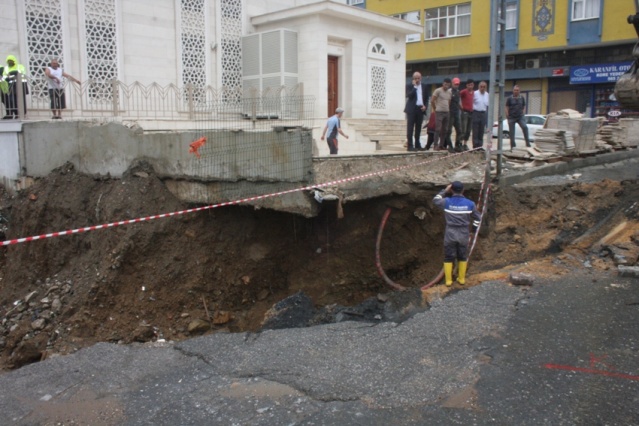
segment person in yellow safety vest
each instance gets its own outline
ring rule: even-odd
[[[8,55],[6,59],[6,65],[4,68],[2,76],[4,81],[9,84],[8,85],[6,93],[4,87],[0,86],[0,89],[3,93],[3,99],[5,106],[6,114],[2,119],[9,119],[18,118],[18,98],[16,80],[17,82],[17,73],[21,74],[23,81],[23,96],[24,112],[26,115],[26,94],[28,94],[28,87],[26,83],[26,70],[24,66],[18,62],[17,56],[12,55]]]

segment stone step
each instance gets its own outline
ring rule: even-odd
[[[366,139],[371,141],[377,143],[377,150],[402,151],[406,149],[403,145],[406,138],[406,122],[403,120],[386,120],[356,119],[343,120],[348,127],[350,132],[357,135],[358,139]]]
[[[338,140],[338,155],[369,155],[375,153],[377,150],[377,143],[366,141],[355,141],[339,137]],[[329,156],[330,152],[326,141],[317,140],[314,146],[313,152],[314,156]]]

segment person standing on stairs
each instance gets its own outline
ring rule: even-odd
[[[422,126],[428,103],[428,86],[422,82],[422,78],[421,73],[415,72],[412,78],[412,82],[406,85],[406,103],[404,111],[407,121],[407,151],[417,151],[422,150],[420,139]]]
[[[435,139],[435,151],[441,151],[446,150],[446,137],[448,133],[448,129],[450,120],[450,106],[452,98],[452,91],[450,90],[451,82],[451,78],[444,78],[442,86],[435,90],[431,99],[432,108],[436,113],[436,127],[434,139]],[[448,147],[450,153],[455,151],[452,147]]]
[[[465,284],[468,254],[469,230],[472,221],[473,233],[477,230],[481,221],[481,216],[474,202],[466,198],[463,194],[463,184],[458,181],[454,181],[436,195],[433,200],[434,204],[444,211],[446,223],[444,242],[444,273],[446,286],[451,286],[453,282],[452,277],[454,260],[458,260],[458,271],[457,282],[461,285]]]

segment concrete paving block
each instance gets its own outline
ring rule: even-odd
[[[626,277],[639,278],[639,266],[629,266],[619,265],[618,268],[618,275],[622,277]]]
[[[534,284],[535,278],[533,275],[522,273],[511,273],[509,277],[510,283],[517,286],[531,286]]]

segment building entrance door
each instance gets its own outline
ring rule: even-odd
[[[328,91],[328,112],[327,117],[334,115],[335,111],[338,106],[339,95],[338,90],[338,57],[334,56],[328,56],[328,85],[327,83]]]

